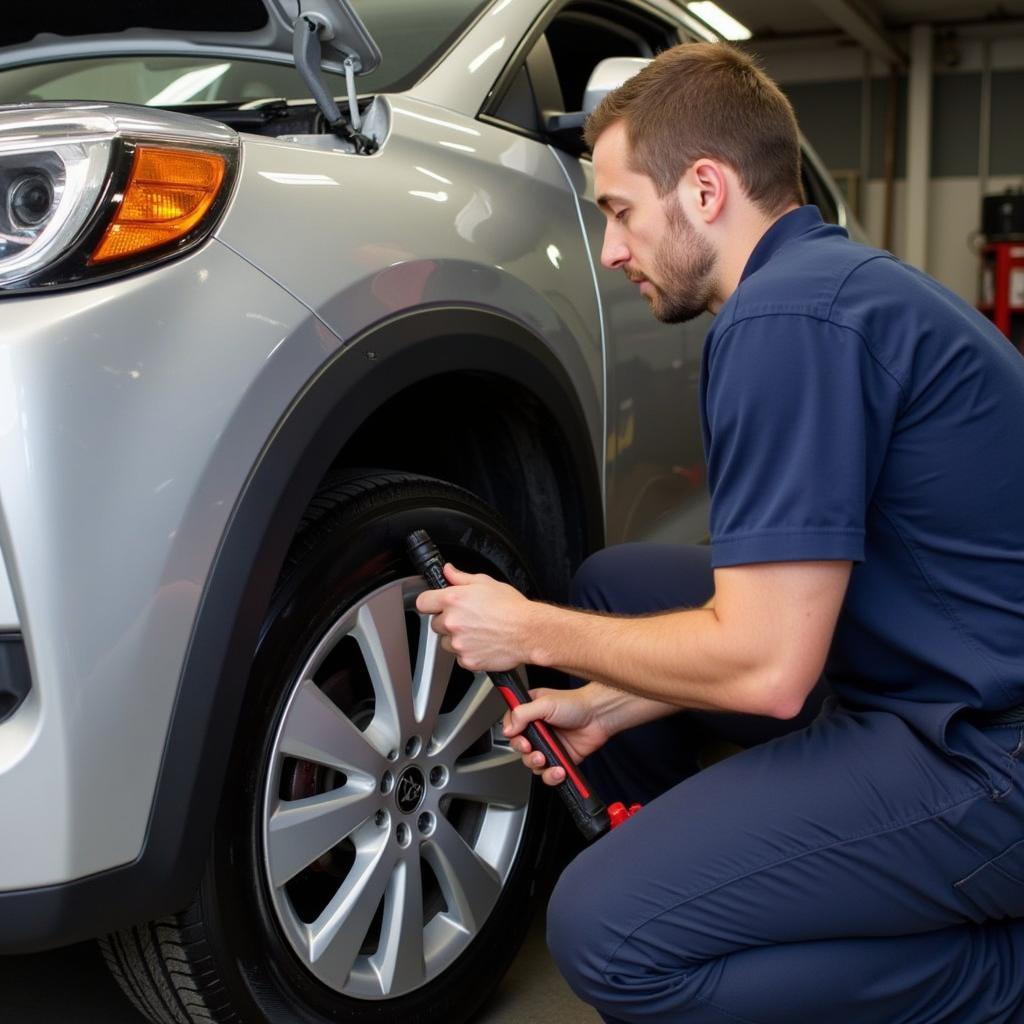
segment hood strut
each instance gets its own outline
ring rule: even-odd
[[[335,38],[336,32],[328,19],[318,12],[310,11],[299,15],[294,24],[293,53],[296,67],[305,82],[331,130],[353,142],[358,152],[371,153],[377,148],[377,141],[361,132],[362,123],[358,105],[355,76],[363,70],[359,56],[348,51],[343,40]],[[332,39],[334,48],[345,52],[342,62],[346,81],[349,116],[346,120],[322,78],[323,43]]]

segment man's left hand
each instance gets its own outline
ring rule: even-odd
[[[441,644],[444,649],[455,654],[460,665],[470,671],[508,671],[529,660],[530,618],[532,603],[513,587],[483,574],[463,573],[448,562],[444,567],[444,574],[451,586],[441,590],[428,590],[417,596],[416,607],[419,612],[434,615],[430,626],[442,637]]]

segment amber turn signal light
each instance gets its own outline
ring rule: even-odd
[[[224,157],[213,153],[146,146],[138,146],[121,205],[88,262],[95,264],[123,259],[185,237],[200,223],[216,199],[225,177],[226,162]]]

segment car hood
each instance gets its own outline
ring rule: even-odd
[[[0,32],[0,70],[65,59],[110,56],[171,55],[260,60],[292,64],[293,26],[299,14],[321,13],[330,24],[347,27],[324,47],[323,69],[342,73],[345,54],[355,56],[363,74],[373,69],[381,58],[371,40],[352,29],[338,0],[234,0],[229,5],[200,0],[168,3],[164,0],[104,0],[96,5],[62,3],[19,6],[4,17]]]

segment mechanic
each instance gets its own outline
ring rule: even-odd
[[[751,59],[725,44],[686,44],[667,51],[607,98],[587,123],[599,203],[608,217],[601,262],[635,280],[659,320],[682,323],[707,309],[716,314],[702,353],[701,410],[711,498],[710,549],[636,544],[613,547],[586,560],[574,582],[570,609],[531,601],[501,582],[446,566],[451,589],[426,592],[416,600],[464,668],[502,670],[523,663],[550,666],[589,682],[569,690],[534,690],[535,701],[506,715],[505,732],[534,772],[543,760],[519,733],[537,717],[556,726],[604,799],[654,801],[570,863],[554,891],[548,913],[548,945],[571,987],[609,1021],[774,1024],[997,1024],[1024,1020],[1024,799],[1019,761],[1024,735],[1024,360],[987,320],[937,282],[885,253],[855,243],[802,202],[797,126],[789,102]],[[775,722],[777,735],[698,772],[687,769],[694,713],[729,735],[732,723]],[[823,672],[831,691],[815,716],[805,706]],[[556,785],[562,770],[546,769],[543,781]]]

